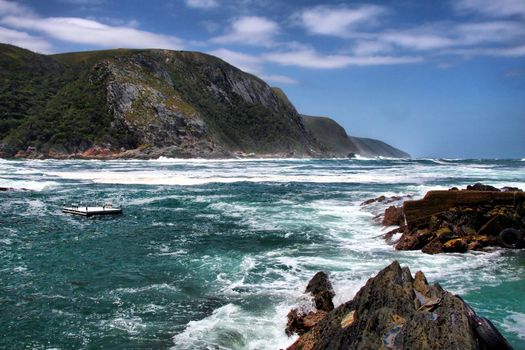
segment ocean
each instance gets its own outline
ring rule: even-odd
[[[491,319],[516,349],[525,349],[525,251],[500,249],[462,254],[427,255],[417,251],[397,251],[380,237],[389,230],[375,223],[373,217],[384,209],[381,205],[361,206],[362,201],[380,196],[409,195],[420,197],[430,190],[460,187],[479,182],[499,187],[510,186],[525,188],[525,160],[389,159],[300,160],[296,159],[186,160],[161,158],[157,160],[120,160],[104,161],[54,160],[0,161],[0,186],[27,190],[0,192],[0,349],[280,349],[292,344],[296,337],[288,338],[284,332],[287,312],[304,300],[303,292],[309,279],[319,270],[329,273],[336,292],[335,305],[350,299],[368,279],[395,259],[415,272],[422,269],[430,282],[438,282],[446,289],[463,297],[478,313]],[[86,218],[61,214],[61,207],[72,202],[90,203],[108,201],[123,206],[123,216]]]

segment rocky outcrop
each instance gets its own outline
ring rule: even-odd
[[[442,289],[439,284],[429,285],[423,273],[418,271],[413,278],[408,267],[401,267],[398,262],[394,262],[368,281],[351,300],[341,305],[328,313],[310,329],[301,335],[287,350],[356,349],[459,349],[463,350],[488,349],[512,349],[507,341],[488,320],[480,317],[460,298]]]
[[[389,206],[385,211],[382,223],[385,226],[390,226],[394,225],[403,226],[405,221],[404,212],[403,213],[403,208],[394,206]]]
[[[490,246],[499,246],[507,248],[520,248],[525,247],[524,237],[525,227],[525,193],[518,189],[507,187],[501,190],[494,187],[481,184],[475,184],[464,190],[452,189],[448,191],[429,191],[422,200],[405,201],[402,207],[391,206],[384,211],[383,226],[400,225],[399,229],[391,231],[384,236],[389,241],[394,233],[402,233],[401,238],[395,243],[398,250],[421,250],[426,253],[432,254],[444,252],[464,252],[468,250],[480,250]]]
[[[287,316],[288,320],[286,329],[285,331],[287,335],[291,335],[294,333],[303,334],[313,327],[325,317],[328,313],[334,309],[334,305],[332,300],[335,295],[331,282],[330,282],[327,274],[323,272],[318,272],[310,281],[306,288],[305,293],[309,293],[315,306],[312,310],[308,306],[292,309]]]

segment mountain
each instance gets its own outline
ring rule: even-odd
[[[280,89],[270,87],[261,79],[244,72],[214,56],[193,52],[152,49],[144,50],[121,49],[48,55],[42,55],[10,45],[0,44],[0,157],[114,157],[149,158],[161,156],[184,157],[222,157],[245,156],[250,154],[280,156],[311,157],[367,152],[366,155],[374,155],[375,145],[350,139],[355,144],[367,145],[350,152],[345,144],[337,147],[325,139],[319,127],[311,128]],[[340,140],[347,142],[341,135]]]
[[[335,121],[326,117],[318,117],[302,115],[301,117],[306,128],[319,142],[326,146],[326,152],[331,153],[335,156],[345,156],[350,154],[354,154],[366,157],[373,157],[378,156],[398,158],[409,158],[410,155],[381,141],[373,139],[348,136],[344,128]]]

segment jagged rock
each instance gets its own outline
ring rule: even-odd
[[[332,300],[335,294],[334,290],[328,276],[325,272],[318,272],[309,282],[306,288],[305,293],[311,293],[314,299],[317,310],[330,311],[334,308]]]
[[[384,195],[371,199],[369,199],[361,203],[361,206],[363,206],[371,204],[377,202],[382,202],[387,199],[386,198]]]
[[[335,294],[331,283],[326,272],[318,272],[309,282],[304,293],[308,293],[312,296],[316,310],[314,311],[305,312],[297,308],[290,311],[287,316],[288,320],[285,332],[288,336],[294,333],[303,334],[314,326],[325,317],[328,312],[334,309],[333,301],[332,300]]]
[[[490,339],[494,339],[497,346],[502,349],[511,349],[511,347],[496,329],[490,325],[490,321],[479,317],[475,313],[463,300],[442,289],[439,284],[429,285],[423,273],[418,271],[414,279],[407,267],[402,268],[398,262],[393,262],[365,284],[351,301],[346,302],[330,312],[326,316],[288,348],[288,350],[391,349],[445,349],[480,350],[489,348],[480,330],[490,332]],[[483,329],[478,328],[479,324],[484,324]]]
[[[382,223],[385,226],[399,225],[400,226],[404,224],[404,216],[403,209],[402,207],[390,206],[385,211]]]
[[[381,203],[388,204],[400,201],[403,199],[411,199],[412,195],[397,196],[387,197],[383,195],[380,196],[372,199],[369,199],[361,203],[361,206],[364,206],[369,205],[373,203]]]

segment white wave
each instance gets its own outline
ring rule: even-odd
[[[403,174],[397,174],[393,172],[381,174],[353,173],[334,173],[328,174],[320,172],[311,174],[280,174],[276,168],[274,173],[266,172],[262,169],[258,172],[247,170],[236,173],[228,173],[223,171],[211,172],[207,170],[199,172],[192,172],[140,171],[114,172],[109,171],[101,172],[51,172],[50,175],[66,179],[81,180],[89,180],[96,183],[138,185],[171,185],[186,186],[203,185],[213,183],[231,183],[246,182],[261,183],[265,182],[272,183],[286,183],[290,182],[301,183],[374,183],[381,184],[388,183],[395,184],[405,182],[421,183],[425,181],[422,176]]]
[[[147,160],[149,162],[172,163],[181,163],[183,164],[200,163],[208,164],[213,163],[235,163],[268,162],[306,162],[316,160],[312,158],[271,158],[273,157],[265,158],[229,158],[217,159],[195,158],[173,158],[161,156],[160,158]]]
[[[53,187],[58,186],[58,182],[46,181],[41,181],[37,180],[33,181],[29,180],[17,180],[2,178],[0,178],[0,187],[11,188],[17,190],[22,190],[41,191]]]
[[[129,317],[117,317],[105,323],[107,327],[120,330],[125,332],[129,335],[137,335],[146,329],[146,325],[140,317],[136,316]]]
[[[510,312],[510,315],[506,317],[503,322],[503,327],[507,332],[516,334],[520,339],[525,340],[525,326],[524,328],[525,320],[525,314],[516,312]]]
[[[256,349],[261,350],[287,348],[297,337],[288,338],[283,331],[286,325],[287,305],[277,305],[276,309],[262,314],[256,314],[239,306],[232,304],[227,304],[215,310],[209,317],[200,320],[189,322],[185,330],[173,337],[174,346],[171,350],[184,350],[205,348],[224,349]]]
[[[132,294],[145,292],[153,290],[157,291],[164,290],[171,292],[177,292],[181,290],[175,286],[170,285],[165,283],[161,284],[154,284],[147,286],[135,288],[118,288],[112,291],[111,293],[116,294]]]

